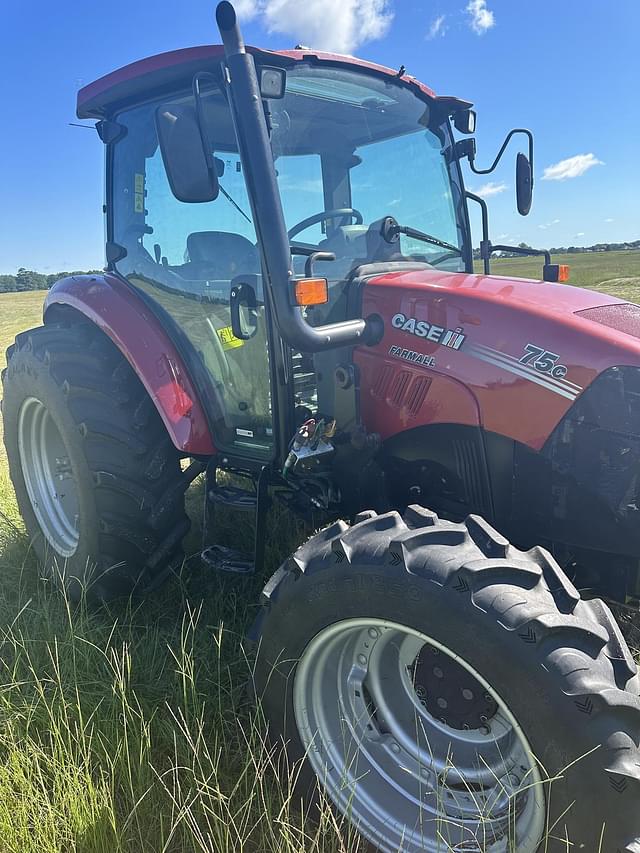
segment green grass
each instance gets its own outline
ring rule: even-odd
[[[264,578],[231,581],[208,574],[198,565],[198,526],[187,541],[187,559],[183,574],[144,602],[120,602],[108,608],[73,607],[40,576],[17,513],[4,457],[0,455],[0,596],[0,850],[4,853],[241,853],[325,853],[355,851],[359,845],[325,807],[318,825],[292,806],[291,781],[295,768],[284,774],[264,740],[264,723],[248,701],[245,687],[251,672],[242,644]],[[0,367],[4,365],[4,351],[18,331],[39,324],[43,293],[0,295]],[[637,277],[640,253],[625,253],[624,258],[607,255],[570,256],[576,282],[595,286],[606,280]],[[308,533],[276,511],[268,527],[267,573]],[[539,276],[539,261],[496,261],[494,273]],[[203,485],[196,483],[188,497],[193,518],[199,517]],[[603,285],[630,298],[631,284]]]
[[[569,284],[585,287],[618,296],[633,302],[640,302],[640,251],[626,251],[553,255],[552,262],[571,266]],[[518,258],[493,258],[491,264],[491,274],[526,278],[541,279],[544,259],[538,256],[525,256]],[[482,262],[475,262],[476,272],[482,272]]]
[[[42,578],[25,539],[3,457],[0,461],[0,588],[0,850],[4,853],[155,853],[267,851],[328,853],[358,849],[350,829],[340,826],[325,808],[319,823],[309,821],[292,804],[292,781],[296,768],[285,774],[264,739],[265,726],[246,696],[251,669],[241,642],[253,617],[264,578],[233,581],[208,574],[198,565],[198,523],[187,541],[187,560],[182,574],[145,602],[119,602],[107,609],[71,605]],[[4,351],[19,331],[39,324],[44,293],[0,295],[0,366],[4,366]],[[266,574],[276,569],[281,558],[309,533],[277,510],[271,519]],[[187,501],[196,520],[202,504],[202,483],[195,483]]]

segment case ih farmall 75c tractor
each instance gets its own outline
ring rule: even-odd
[[[278,53],[244,47],[232,5],[222,1],[216,13],[224,46],[184,49],[137,62],[82,89],[78,116],[95,119],[106,150],[107,272],[59,280],[46,298],[43,326],[17,336],[3,379],[5,440],[18,502],[42,563],[76,596],[84,589],[96,600],[151,590],[182,563],[186,488],[204,471],[209,536],[202,560],[223,572],[262,569],[266,509],[274,498],[326,526],[289,558],[267,583],[251,636],[256,645],[255,684],[274,742],[284,742],[290,761],[303,760],[300,786],[318,796],[318,786],[376,850],[432,851],[640,853],[640,701],[637,668],[603,597],[632,607],[640,597],[640,306],[556,282],[561,271],[546,258],[542,282],[490,276],[486,206],[463,188],[461,160],[476,168],[474,140],[453,136],[474,131],[469,102],[438,96],[404,71],[303,48]],[[250,558],[222,547],[213,538],[215,509],[256,513],[255,554]],[[485,275],[474,274],[467,199],[483,204]],[[532,184],[532,138],[527,130],[529,154],[517,156],[518,208],[528,213]]]

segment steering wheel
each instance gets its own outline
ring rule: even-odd
[[[354,223],[359,225],[363,223],[363,216],[361,212],[353,208],[342,208],[323,211],[313,215],[301,221],[292,227],[288,232],[289,239],[291,239],[304,230],[309,227],[320,222],[330,219],[348,216],[356,221]]]

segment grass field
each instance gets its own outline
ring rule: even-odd
[[[0,461],[0,580],[0,852],[5,853],[169,853],[312,852],[356,851],[357,845],[326,809],[319,825],[311,824],[291,806],[291,781],[297,769],[285,774],[276,770],[274,754],[263,743],[264,726],[246,697],[250,671],[241,643],[265,578],[229,582],[207,574],[199,568],[197,526],[188,539],[185,571],[147,602],[122,603],[100,610],[71,606],[41,578],[21,527],[3,455]],[[4,366],[4,351],[18,332],[40,323],[43,292],[0,295],[0,366]],[[305,535],[301,528],[275,514],[270,526],[267,572]],[[203,496],[197,483],[190,499],[195,519]]]
[[[609,293],[631,301],[640,301],[640,250],[615,252],[558,254],[552,256],[552,263],[566,264],[570,266],[570,284],[594,289]],[[530,257],[524,256],[520,258],[491,259],[491,274],[541,279],[544,259],[538,256]],[[478,272],[482,272],[482,262],[476,262],[475,267]]]
[[[355,851],[358,845],[325,808],[318,826],[292,808],[290,776],[276,771],[274,755],[263,745],[263,724],[247,700],[245,685],[251,672],[240,641],[253,613],[263,578],[235,582],[208,575],[199,567],[197,529],[186,544],[188,557],[183,574],[145,602],[120,603],[98,610],[69,604],[40,577],[16,511],[2,449],[0,454],[0,597],[0,852],[5,853],[196,853],[285,853]],[[574,282],[602,288],[633,299],[640,282],[640,252],[569,256]],[[0,295],[0,367],[4,365],[4,351],[18,331],[39,324],[44,293]],[[273,570],[304,531],[277,514],[269,525],[268,570]],[[539,277],[539,261],[495,261],[494,273]],[[197,486],[191,497],[195,518],[200,497]]]

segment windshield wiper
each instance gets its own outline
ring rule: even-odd
[[[389,216],[384,218],[381,230],[381,235],[386,242],[391,243],[396,242],[401,234],[420,241],[425,242],[456,253],[457,256],[461,256],[462,252],[460,248],[438,238],[408,226],[400,225],[394,218]]]
[[[225,197],[248,222],[252,225],[252,221],[250,218],[242,209],[220,183],[218,183],[219,188]]]

